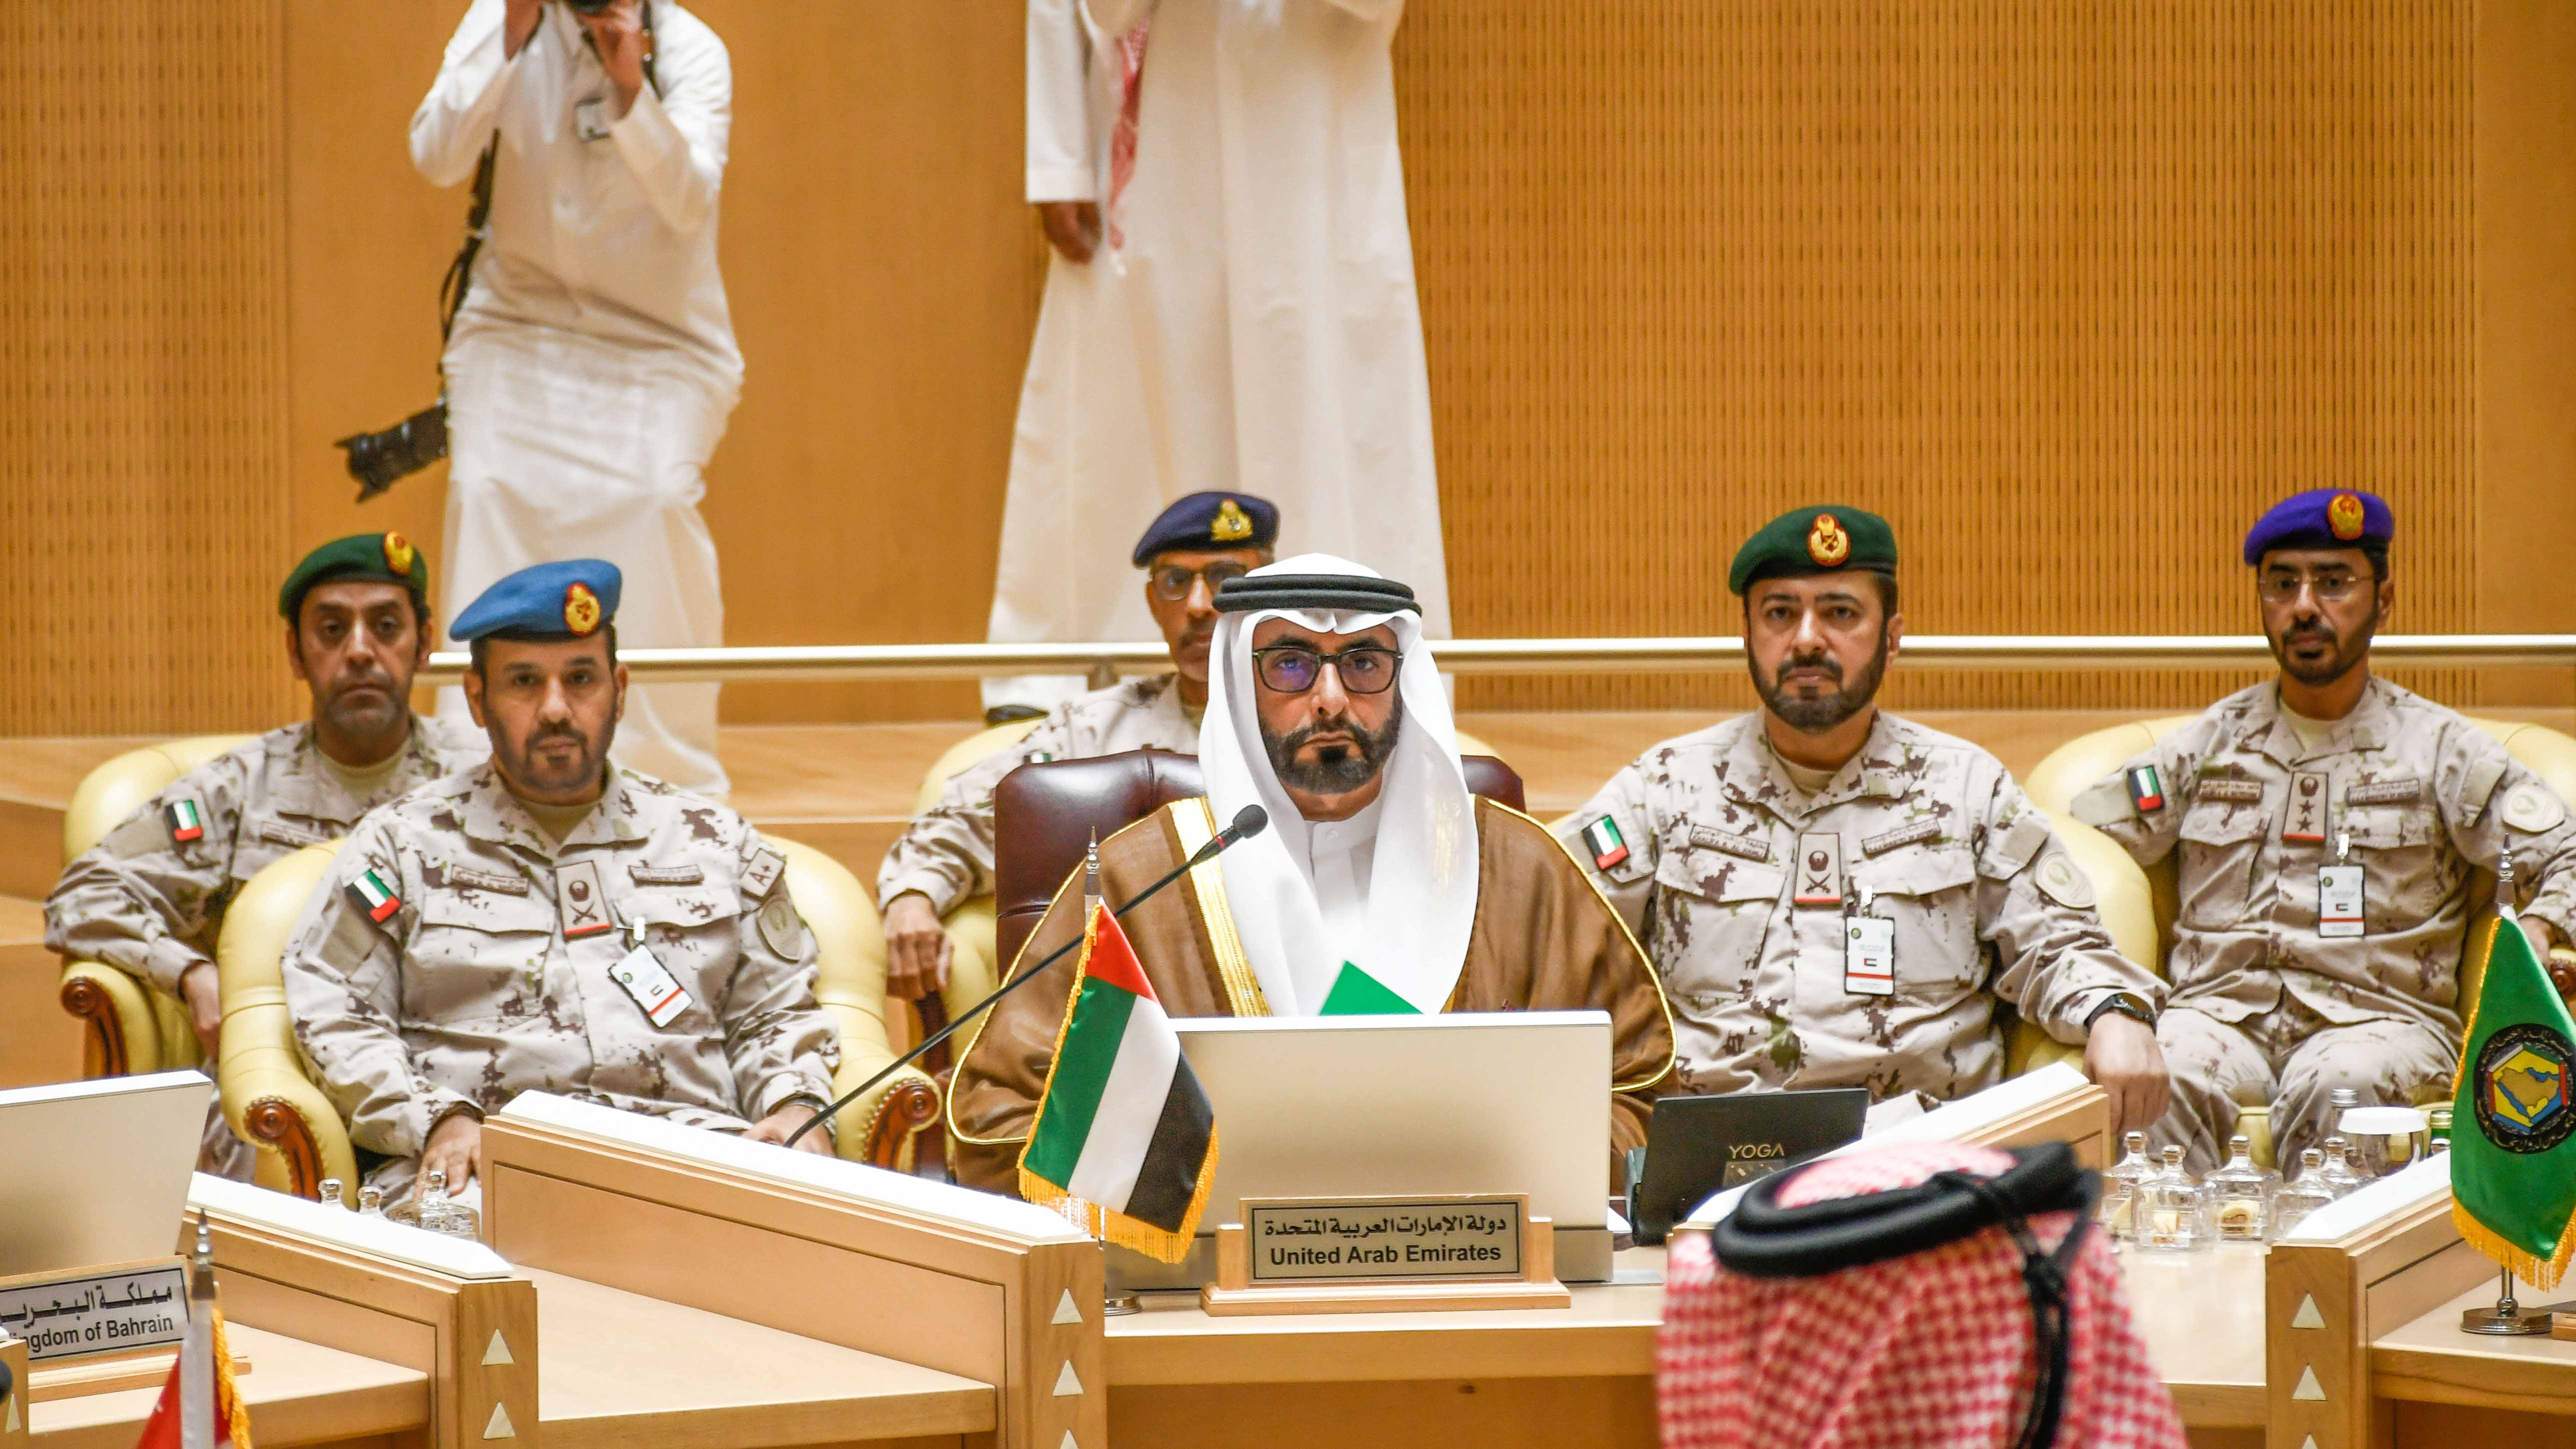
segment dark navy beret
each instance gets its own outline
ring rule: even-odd
[[[2346,489],[2313,489],[2294,494],[2265,512],[2245,537],[2242,556],[2247,566],[2258,566],[2266,552],[2286,548],[2386,548],[2394,533],[2393,513],[2385,501],[2372,493]]]
[[[460,642],[496,635],[518,638],[561,638],[587,636],[614,619],[622,587],[622,574],[615,564],[600,559],[578,559],[535,565],[504,577],[480,594],[454,621],[449,632]]]
[[[1148,527],[1132,552],[1131,563],[1141,569],[1155,555],[1169,551],[1217,551],[1274,547],[1278,533],[1278,509],[1269,501],[1244,493],[1209,491],[1190,494],[1170,504]]]

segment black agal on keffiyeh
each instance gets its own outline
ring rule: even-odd
[[[1216,593],[1215,607],[1221,612],[1247,612],[1271,610],[1327,610],[1373,613],[1421,612],[1412,589],[1403,583],[1360,575],[1322,574],[1252,574],[1225,580]]]

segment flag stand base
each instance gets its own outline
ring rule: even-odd
[[[2513,1295],[2513,1282],[2509,1275],[2504,1278],[2498,1302],[2490,1308],[2464,1310],[2460,1329],[2466,1333],[2494,1336],[2549,1336],[2552,1328],[2552,1304],[2533,1309],[2523,1309]]]

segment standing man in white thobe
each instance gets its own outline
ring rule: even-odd
[[[989,636],[994,642],[1120,640],[1152,637],[1140,596],[1116,564],[1122,545],[1173,499],[1200,489],[1235,489],[1273,498],[1288,521],[1280,552],[1330,551],[1415,583],[1427,637],[1450,634],[1426,371],[1398,144],[1390,49],[1403,0],[1029,0],[1027,184],[1055,251],[1019,409]],[[1079,676],[987,681],[987,713],[1038,712],[1083,690]]]
[[[409,131],[415,167],[439,186],[466,181],[498,132],[490,229],[444,356],[451,442],[442,597],[471,600],[502,577],[544,560],[580,555],[612,560],[633,587],[619,629],[627,647],[715,647],[723,642],[716,548],[699,510],[704,472],[739,394],[742,369],[717,260],[717,212],[730,128],[730,58],[717,35],[673,0],[614,0],[593,14],[558,0],[473,0]],[[716,753],[717,685],[637,686],[619,730],[619,762],[699,794],[723,794],[729,785]],[[441,690],[441,719],[467,721],[461,690]]]

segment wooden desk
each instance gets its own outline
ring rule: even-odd
[[[1111,1439],[1119,1446],[1203,1445],[1247,1449],[1324,1444],[1472,1442],[1499,1445],[1652,1445],[1655,1441],[1653,1374],[1661,1317],[1663,1252],[1649,1248],[1619,1254],[1613,1284],[1577,1286],[1568,1310],[1211,1318],[1181,1295],[1148,1296],[1146,1312],[1107,1320]],[[2259,1443],[2264,1418],[2264,1252],[2259,1246],[2226,1245],[2206,1254],[2121,1256],[2137,1326],[2198,1444]]]
[[[957,1436],[995,1428],[995,1392],[987,1384],[560,1274],[526,1269],[537,1288],[541,1360],[540,1411],[545,1449],[594,1449],[648,1442],[660,1449],[710,1449],[749,1444],[773,1446],[893,1441],[955,1444]]]
[[[2463,1310],[2493,1306],[2497,1291],[2491,1280],[2373,1340],[2370,1351],[2373,1396],[2387,1405],[2394,1444],[2445,1442],[2448,1449],[2470,1442],[2502,1444],[2566,1443],[2576,1438],[2576,1427],[2547,1421],[2576,1417],[2576,1344],[2543,1337],[2485,1337],[2464,1333],[2458,1327]],[[2554,1295],[2520,1291],[2526,1303],[2547,1302],[2574,1296],[2564,1284]],[[2474,1415],[2478,1431],[2465,1439],[2457,1433],[2473,1416],[2463,1410],[2489,1411]],[[2453,1406],[2447,1413],[2428,1410],[2430,1405]],[[2441,1432],[2437,1441],[2431,1421],[2438,1418]]]
[[[1330,1445],[1472,1443],[1501,1449],[1655,1444],[1653,1372],[1661,1314],[1663,1251],[1647,1247],[1618,1255],[1613,1284],[1572,1286],[1573,1304],[1566,1309],[1211,1318],[1183,1295],[1149,1295],[1145,1313],[1107,1319],[1110,1441],[1121,1449],[1190,1445],[1218,1449],[1296,1449]]]
[[[428,1373],[244,1325],[226,1324],[230,1347],[252,1360],[253,1372],[238,1380],[262,1449],[321,1444],[356,1444],[392,1435],[414,1443],[430,1421],[430,1386]],[[158,1386],[39,1402],[31,1407],[31,1443],[47,1449],[131,1449],[161,1390]]]
[[[2190,1429],[2259,1428],[2266,1423],[2265,1354],[2265,1250],[2260,1244],[2221,1244],[2203,1253],[2157,1254],[2124,1247],[2119,1255],[2134,1323],[2159,1374],[2173,1394],[2184,1424]]]
[[[485,1122],[484,1222],[494,1247],[529,1281],[539,1300],[540,1418],[549,1446],[648,1443],[685,1449],[878,1441],[957,1444],[963,1435],[996,1449],[1098,1449],[1107,1439],[1101,1331],[1102,1269],[1099,1247],[1048,1211],[852,1164],[774,1149],[590,1105],[527,1094]]]

